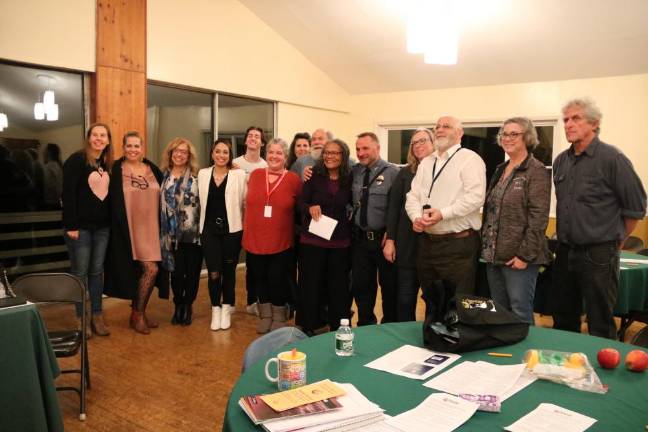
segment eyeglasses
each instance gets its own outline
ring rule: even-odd
[[[430,139],[426,137],[420,139],[411,141],[411,145],[414,146],[415,146],[423,144],[431,140]]]
[[[174,154],[183,155],[188,155],[189,153],[189,151],[184,149],[176,149],[178,148],[174,149],[172,153]]]
[[[132,174],[130,175],[131,183],[131,187],[136,188],[143,190],[148,189],[149,185],[148,181],[146,180],[144,176],[135,176]]]
[[[448,130],[453,129],[453,126],[449,124],[438,124],[435,126],[435,130],[444,129]]]
[[[333,156],[337,157],[341,155],[342,155],[343,152],[341,151],[325,151],[321,154],[325,157]]]
[[[516,139],[519,137],[524,135],[524,132],[513,132],[509,133],[503,132],[504,133],[499,133],[498,135],[501,140],[508,139]]]

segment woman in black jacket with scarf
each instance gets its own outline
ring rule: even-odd
[[[161,253],[159,233],[160,189],[162,174],[158,167],[144,157],[143,144],[140,135],[136,132],[128,132],[123,139],[124,156],[113,165],[113,180],[110,185],[112,224],[108,258],[105,293],[110,296],[132,300],[132,309],[130,325],[137,333],[150,334],[150,328],[158,327],[158,323],[146,317],[145,312],[158,272],[158,264],[161,260]]]

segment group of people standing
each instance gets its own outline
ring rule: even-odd
[[[533,301],[538,270],[552,260],[545,236],[550,208],[551,174],[531,153],[539,139],[530,119],[516,116],[502,123],[497,141],[507,156],[487,184],[485,164],[478,154],[461,146],[463,130],[460,120],[446,116],[439,118],[433,130],[420,128],[411,136],[406,165],[402,168],[381,159],[379,138],[372,132],[359,133],[355,145],[357,164],[347,144],[324,129],[295,135],[291,146],[278,137],[267,143],[261,128],[251,126],[246,132],[246,153],[234,160],[231,143],[218,139],[211,148],[212,166],[198,171],[194,144],[183,138],[172,139],[163,153],[161,170],[144,157],[142,138],[134,131],[123,136],[123,157],[114,163],[110,129],[102,123],[90,126],[84,150],[70,156],[64,166],[63,219],[73,272],[86,280],[92,302],[92,330],[99,335],[110,334],[101,315],[101,293],[132,300],[131,327],[145,335],[159,325],[145,315],[155,281],[162,292],[170,279],[176,309],[170,323],[190,325],[203,257],[207,266],[213,330],[229,329],[235,300],[235,272],[242,246],[246,253],[247,312],[258,315],[257,332],[264,333],[283,326],[296,306],[296,323],[309,333],[326,326],[335,331],[342,318],[350,318],[353,299],[358,310],[358,325],[374,324],[378,284],[382,295],[382,322],[414,320],[419,287],[439,292],[439,281],[453,284],[457,293],[474,293],[477,259],[485,260],[492,298],[532,325]],[[568,102],[563,109],[566,136],[572,146],[556,158],[553,174],[558,201],[558,282],[554,287],[556,327],[575,331],[584,295],[592,334],[613,337],[611,317],[618,285],[618,248],[646,211],[646,194],[631,164],[619,150],[598,140],[601,112],[587,98]],[[330,239],[315,235],[309,227],[326,217],[335,225]]]

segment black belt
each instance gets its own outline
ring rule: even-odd
[[[355,226],[354,232],[355,238],[359,239],[371,241],[381,241],[386,231],[385,229],[379,230],[364,230]]]

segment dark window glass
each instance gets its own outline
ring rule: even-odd
[[[7,269],[11,277],[31,272],[61,270],[69,268],[69,259],[62,235],[61,212],[62,164],[70,154],[82,148],[84,136],[83,74],[28,67],[12,64],[0,63],[0,123],[6,118],[8,124],[0,129],[0,228],[0,261]]]

